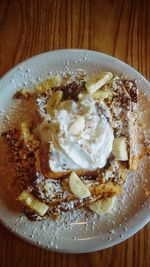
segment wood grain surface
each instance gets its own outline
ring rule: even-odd
[[[73,0],[36,0],[0,0],[0,76],[22,60],[39,53],[50,50],[64,48],[82,48],[100,51],[117,57],[126,62],[142,73],[148,79],[150,79],[150,0],[122,0],[118,1],[112,0]],[[45,266],[74,267],[79,266],[89,267],[104,266],[109,267],[126,267],[131,266],[142,267],[146,267],[150,266],[150,225],[145,227],[140,231],[128,240],[114,247],[98,252],[89,254],[73,255],[50,252],[28,244],[12,234],[0,224],[0,267],[41,267]]]

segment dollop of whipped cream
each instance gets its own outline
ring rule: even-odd
[[[50,127],[51,129],[50,133],[49,164],[52,171],[56,172],[65,171],[69,169],[74,170],[81,169],[92,170],[104,167],[109,156],[112,150],[113,142],[114,138],[113,131],[107,119],[104,114],[98,112],[95,101],[90,97],[85,97],[78,102],[71,100],[67,100],[59,104],[56,109],[53,110],[53,114],[51,117]],[[108,109],[108,113],[110,112],[107,106],[105,109]]]

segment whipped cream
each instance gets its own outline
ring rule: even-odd
[[[52,171],[56,172],[65,171],[69,169],[74,170],[81,169],[92,170],[104,167],[109,156],[112,150],[113,142],[114,138],[113,131],[107,119],[104,114],[98,113],[96,103],[92,98],[88,97],[84,97],[80,102],[75,102],[72,100],[68,100],[60,103],[57,107],[58,108],[53,110],[53,115],[51,115],[50,128],[51,129],[50,134],[49,142],[50,146],[49,151],[49,164]]]

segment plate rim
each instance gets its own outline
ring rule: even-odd
[[[17,68],[21,67],[19,66],[26,63],[32,61],[32,59],[34,59],[47,54],[68,53],[73,53],[71,52],[78,53],[78,52],[82,53],[86,52],[87,53],[91,53],[98,54],[105,57],[109,57],[109,58],[118,62],[119,63],[124,65],[133,70],[137,74],[141,76],[144,81],[150,85],[150,83],[147,78],[146,78],[136,69],[127,63],[123,61],[117,57],[112,56],[108,54],[94,50],[86,49],[82,49],[71,48],[67,49],[59,49],[46,51],[35,55],[27,58],[24,60],[16,64],[11,68],[6,71],[1,77],[0,75],[0,82],[3,79],[13,71]]]

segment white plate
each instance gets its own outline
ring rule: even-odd
[[[23,216],[11,210],[6,196],[7,192],[2,185],[2,180],[5,176],[1,174],[0,201],[0,218],[3,224],[20,237],[33,244],[52,250],[67,252],[90,252],[100,250],[117,244],[128,238],[144,226],[150,220],[150,200],[145,193],[146,188],[149,186],[148,177],[150,170],[148,169],[149,161],[147,158],[139,169],[139,173],[130,174],[127,178],[124,191],[125,191],[116,203],[116,209],[111,214],[100,218],[95,215],[79,212],[78,216],[67,213],[61,221],[52,223],[49,219],[44,222],[30,222]],[[62,50],[47,52],[31,58],[18,65],[1,78],[0,83],[0,108],[6,112],[12,103],[11,97],[18,88],[22,86],[28,87],[38,82],[38,78],[46,79],[49,74],[59,71],[77,71],[81,69],[91,73],[101,70],[111,71],[119,75],[123,74],[129,79],[136,79],[140,91],[150,95],[150,84],[144,77],[131,67],[115,58],[98,52],[83,50],[72,50]]]

